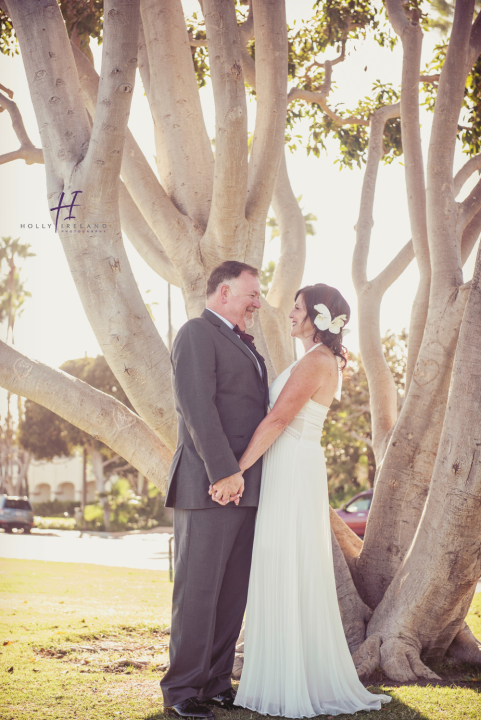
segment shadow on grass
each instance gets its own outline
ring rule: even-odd
[[[431,716],[417,710],[410,704],[402,701],[394,696],[389,704],[383,705],[379,716],[379,720],[404,720],[408,718],[411,720],[430,720]],[[250,710],[246,710],[239,708],[228,712],[224,711],[215,710],[215,720],[260,720],[271,717],[259,714]],[[147,714],[143,718],[143,720],[174,720],[176,716],[172,711],[166,709]],[[337,720],[359,720],[364,717],[373,720],[376,716],[367,711],[359,711],[354,714],[343,714],[335,716]],[[392,696],[393,689],[387,689],[384,687],[377,687],[369,686],[370,691],[377,694],[382,693]],[[318,715],[319,720],[323,720],[334,717],[331,715]],[[375,713],[378,711],[371,711]]]
[[[373,720],[377,717],[381,720],[431,720],[438,717],[439,703],[443,704],[451,690],[456,697],[451,697],[457,708],[456,718],[465,717],[463,710],[473,709],[473,701],[476,695],[481,698],[481,668],[466,664],[455,666],[443,663],[433,668],[441,677],[440,682],[420,681],[413,683],[395,683],[390,680],[378,669],[364,684],[371,693],[388,695],[392,697],[391,702],[383,705],[381,711],[373,711],[373,715],[365,711],[359,711],[354,714],[344,714],[335,716],[337,720],[354,720],[364,718]],[[216,720],[260,720],[267,717],[249,710],[238,708],[228,712],[215,709]],[[143,720],[162,720],[173,719],[177,716],[170,710],[161,709],[143,716]],[[319,720],[334,717],[331,715],[318,715]],[[449,704],[440,711],[449,713]],[[469,713],[468,717],[481,717],[481,708],[478,716]],[[460,690],[464,697],[457,696]]]

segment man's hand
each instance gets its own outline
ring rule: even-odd
[[[242,495],[244,490],[244,480],[242,475],[240,472],[222,479],[210,486],[209,493],[214,501],[222,505],[226,505],[232,500],[237,506],[239,503],[239,499]]]

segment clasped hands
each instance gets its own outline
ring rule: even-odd
[[[234,502],[235,505],[239,505],[239,501],[242,496],[244,489],[244,481],[242,471],[222,479],[218,481],[213,485],[211,484],[209,488],[209,494],[212,498],[212,500],[222,505],[226,505],[230,502]]]

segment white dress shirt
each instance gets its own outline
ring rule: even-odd
[[[209,308],[207,308],[208,310],[222,320],[226,325],[232,329],[234,328],[234,325],[228,320],[227,319],[216,312]],[[258,369],[259,372],[262,378],[262,369],[258,360],[247,345],[246,346],[246,347],[253,356],[256,362]]]

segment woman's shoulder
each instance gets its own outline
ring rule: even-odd
[[[328,373],[337,376],[339,366],[337,358],[331,350],[324,344],[319,344],[318,346],[309,350],[299,361],[293,370],[304,373],[307,372],[309,373],[316,372],[324,374]]]

